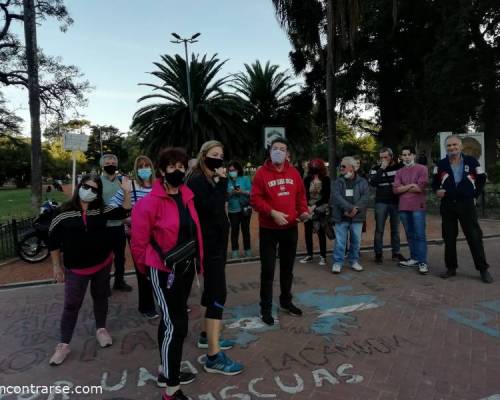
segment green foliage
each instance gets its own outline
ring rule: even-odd
[[[163,55],[160,62],[153,63],[158,69],[150,74],[160,80],[160,84],[153,84],[145,83],[141,85],[151,87],[154,93],[140,98],[139,102],[150,100],[161,101],[141,107],[135,114],[133,119],[132,128],[140,138],[146,151],[150,153],[157,152],[160,148],[168,146],[180,146],[186,148],[189,154],[195,154],[203,142],[213,139],[221,140],[225,144],[227,154],[237,154],[241,147],[242,117],[243,105],[239,97],[226,91],[225,87],[229,81],[229,77],[217,78],[225,61],[220,61],[215,55],[210,58],[193,55],[189,65],[193,114],[194,134],[191,134],[189,100],[186,76],[186,62],[180,55]]]
[[[30,170],[31,166],[30,155],[30,147],[29,140],[24,138],[9,137],[0,138],[0,183],[3,184],[8,179],[14,179],[15,183],[17,187],[26,187],[30,179]]]

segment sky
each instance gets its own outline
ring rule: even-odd
[[[159,60],[161,54],[184,54],[183,45],[170,43],[172,31],[186,38],[200,31],[199,41],[189,46],[189,52],[211,55],[217,53],[221,60],[228,60],[222,73],[234,73],[243,70],[245,63],[251,63],[258,59],[262,62],[270,61],[287,69],[291,69],[288,57],[291,47],[285,33],[277,22],[271,0],[134,0],[66,0],[65,3],[74,21],[66,33],[61,32],[56,21],[46,20],[38,28],[38,45],[47,54],[61,57],[64,63],[77,65],[94,89],[88,94],[89,106],[78,111],[94,124],[117,126],[123,132],[128,132],[134,112],[140,107],[136,99],[150,92],[147,87],[137,86],[141,82],[159,83],[153,76],[147,74],[155,69],[152,63]],[[24,132],[29,125],[27,92],[4,87],[3,92],[15,112],[25,120]],[[42,130],[47,121],[42,118]]]

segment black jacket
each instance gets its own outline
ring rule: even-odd
[[[324,176],[321,180],[321,186],[320,199],[314,204],[317,206],[324,204],[328,204],[330,199],[331,187],[330,179],[328,176]],[[307,201],[309,206],[310,195],[310,191],[309,191],[311,180],[312,182],[312,176],[307,175],[304,179],[304,183]]]
[[[434,169],[432,187],[434,191],[441,189],[445,189],[446,193],[441,202],[461,200],[472,200],[480,195],[484,188],[486,180],[486,175],[478,162],[474,157],[462,154],[463,162],[463,175],[462,179],[458,185],[456,185],[452,169],[448,157],[443,158]]]
[[[393,193],[393,186],[394,180],[397,170],[401,169],[403,165],[399,163],[390,164],[384,171],[379,165],[375,165],[370,171],[369,176],[369,181],[370,185],[376,188],[375,203],[397,204],[399,200],[399,196]]]
[[[202,233],[205,252],[206,255],[217,253],[221,251],[226,251],[225,246],[228,237],[230,224],[227,216],[225,204],[227,200],[227,179],[220,179],[218,183],[212,185],[204,174],[198,174],[191,175],[186,184],[194,194],[194,203],[199,219]]]
[[[49,241],[48,246],[50,251],[60,249],[63,254],[63,263],[65,268],[70,269],[81,269],[91,267],[102,263],[110,254],[112,250],[112,244],[110,236],[106,226],[107,220],[113,220],[126,218],[129,212],[121,207],[116,207],[106,206],[102,212],[98,209],[87,210],[86,224],[84,223],[81,210],[72,210],[62,212],[53,219],[49,229]]]

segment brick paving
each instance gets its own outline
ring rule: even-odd
[[[8,262],[4,262],[0,267],[0,285],[23,282],[52,279],[52,271],[50,259],[40,263],[34,264],[28,264],[19,259],[15,259]],[[441,220],[439,216],[429,214],[427,218],[427,236],[428,240],[441,240]],[[372,210],[368,210],[366,231],[362,236],[362,246],[368,247],[373,245],[374,219]],[[484,235],[500,235],[500,220],[481,220],[480,222]],[[251,228],[252,250],[254,255],[258,255],[259,242],[258,237],[258,219],[257,214],[253,214],[251,222]],[[306,251],[302,223],[299,226],[299,235],[298,252],[302,253]],[[127,256],[126,268],[129,272],[133,271],[130,255],[127,248],[126,256]],[[385,245],[390,245],[389,224],[387,221],[385,236],[384,234]],[[327,240],[327,250],[332,251],[333,242]],[[405,242],[405,237],[402,225],[400,228],[402,242]],[[315,251],[319,251],[316,234],[314,239]],[[242,241],[240,237],[240,246],[242,245]],[[408,250],[402,249],[403,253]],[[464,236],[460,232],[460,237]]]
[[[338,276],[315,264],[296,264],[294,290],[295,302],[306,311],[302,319],[275,312],[280,324],[272,328],[261,326],[258,317],[259,264],[255,262],[228,265],[228,297],[225,336],[233,338],[239,343],[228,354],[246,365],[245,373],[232,377],[205,373],[197,361],[202,353],[195,345],[200,326],[199,289],[192,290],[190,328],[184,351],[184,368],[196,369],[199,373],[196,381],[182,389],[194,400],[244,399],[368,399],[385,400],[397,399],[448,400],[500,399],[500,284],[498,239],[487,239],[485,245],[495,283],[487,285],[480,282],[465,242],[458,243],[460,266],[458,277],[445,281],[437,277],[443,266],[443,246],[429,246],[431,273],[422,277],[414,269],[401,269],[390,261],[379,267],[371,261],[371,252],[362,254],[365,271],[358,273],[345,269]],[[114,339],[113,346],[104,350],[96,347],[91,303],[88,297],[81,311],[69,359],[60,367],[48,367],[48,359],[58,339],[58,329],[63,297],[63,285],[45,285],[0,291],[0,385],[52,385],[56,382],[69,385],[101,385],[105,391],[99,395],[67,395],[66,399],[148,400],[161,398],[153,379],[159,359],[156,343],[157,321],[145,321],[136,310],[136,293],[114,293],[111,298],[108,327]],[[17,397],[0,395],[0,399],[60,399],[48,395]]]

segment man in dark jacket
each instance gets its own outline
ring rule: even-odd
[[[259,229],[261,268],[260,302],[262,321],[269,325],[274,325],[274,319],[272,314],[273,286],[275,266],[278,245],[280,260],[280,286],[281,290],[280,301],[281,308],[290,314],[296,316],[302,316],[302,311],[292,303],[292,296],[293,268],[295,259],[298,235],[297,222],[307,220],[309,216],[303,180],[299,173],[287,160],[289,154],[287,141],[283,138],[276,138],[271,142],[270,157],[257,171],[253,181],[250,200],[253,207],[259,214]]]
[[[489,266],[486,260],[482,238],[482,231],[479,225],[475,205],[475,200],[483,191],[486,180],[486,175],[476,159],[462,153],[462,141],[458,135],[449,135],[445,141],[447,156],[438,163],[434,170],[433,189],[441,200],[440,212],[442,217],[442,232],[445,245],[445,262],[447,270],[439,276],[445,279],[456,275],[457,264],[456,240],[458,233],[458,223],[459,221],[470,249],[476,269],[480,272],[481,280],[486,283],[492,283],[493,279],[488,271]]]
[[[348,260],[351,268],[356,271],[362,271],[363,267],[359,264],[361,237],[363,223],[366,218],[366,210],[369,197],[369,187],[367,181],[356,173],[357,161],[352,157],[343,157],[340,168],[341,177],[335,180],[332,186],[331,206],[332,212],[332,219],[335,224],[335,233],[336,241],[333,256],[333,260],[332,273],[340,273],[343,265],[348,234],[350,234],[350,240]]]
[[[374,211],[376,224],[374,236],[374,244],[375,260],[377,264],[382,264],[383,260],[383,238],[387,216],[390,221],[392,259],[399,262],[407,260],[400,254],[400,239],[399,228],[400,222],[398,206],[399,197],[393,193],[393,186],[394,180],[397,170],[401,169],[403,165],[394,159],[393,152],[390,148],[383,147],[379,152],[380,162],[371,169],[369,175],[369,181],[370,185],[376,188],[375,207]]]

